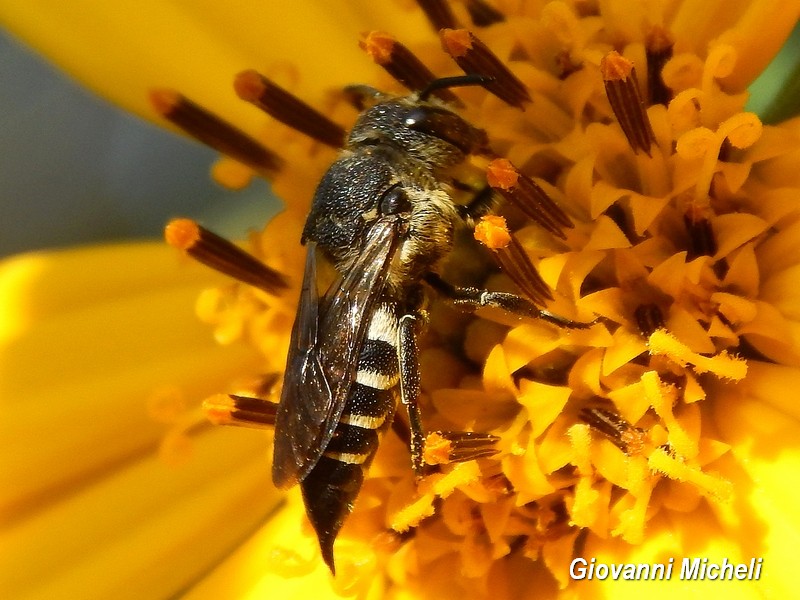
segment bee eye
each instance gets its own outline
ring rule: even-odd
[[[418,107],[416,107],[407,111],[404,117],[404,125],[412,129],[419,130],[423,129],[428,117],[428,111]]]
[[[410,210],[410,202],[404,190],[400,186],[396,186],[389,189],[382,197],[379,204],[379,210],[382,215],[393,215],[402,212],[406,212]]]
[[[486,145],[486,134],[482,130],[475,128],[468,124],[458,115],[447,109],[431,106],[423,106],[409,109],[403,117],[403,124],[411,130],[430,136],[453,146],[465,154],[470,154],[480,150]]]

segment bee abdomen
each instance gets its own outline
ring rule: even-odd
[[[317,534],[323,558],[331,570],[335,572],[333,553],[333,545],[344,520],[351,510],[353,502],[358,493],[363,482],[364,470],[361,465],[351,464],[323,455],[315,466],[301,483],[301,489],[307,514]]]
[[[355,499],[363,482],[365,472],[374,457],[382,434],[390,425],[396,407],[399,372],[396,342],[397,318],[388,307],[379,307],[372,316],[366,338],[361,350],[355,380],[351,387],[349,396],[332,438],[318,462],[301,483],[307,512],[319,539],[323,558],[333,571],[333,543],[345,519],[351,511]]]

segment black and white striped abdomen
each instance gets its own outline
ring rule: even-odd
[[[360,354],[355,380],[333,438],[323,455],[350,464],[364,464],[370,459],[376,448],[379,433],[391,421],[396,405],[396,390],[399,380],[397,341],[398,337],[398,318],[392,305],[382,304],[373,312]]]
[[[332,545],[344,520],[349,513],[363,481],[365,472],[374,457],[381,435],[389,427],[395,411],[399,394],[398,339],[399,318],[393,303],[382,303],[373,311],[359,356],[357,372],[341,417],[332,438],[318,462],[301,483],[308,515],[318,535],[324,558],[332,565]]]

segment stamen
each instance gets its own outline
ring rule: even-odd
[[[641,150],[651,157],[650,146],[656,140],[640,94],[636,74],[633,63],[616,52],[612,51],[601,59],[600,67],[604,82],[606,93],[614,113],[632,149],[637,153]]]
[[[561,229],[575,227],[567,216],[553,201],[532,179],[517,170],[511,162],[506,159],[500,158],[492,161],[487,168],[487,181],[491,187],[495,188],[508,200],[548,231],[561,238],[566,238]]]
[[[457,23],[447,0],[417,0],[417,3],[423,11],[431,24],[436,31],[447,28],[453,28],[457,27]]]
[[[279,121],[308,136],[331,147],[339,148],[344,145],[346,133],[344,129],[304,102],[254,70],[247,70],[238,74],[234,81],[234,89],[239,97],[259,108]]]
[[[616,413],[606,409],[597,407],[598,408],[583,408],[580,413],[580,418],[592,428],[603,435],[621,450],[629,456],[640,454],[644,447],[647,437],[646,431],[631,424]]]
[[[432,432],[426,436],[424,444],[423,459],[425,463],[430,465],[445,464],[449,463],[449,457],[452,447],[451,443],[437,432]]]
[[[574,61],[572,56],[569,51],[561,51],[555,57],[555,61],[557,72],[559,79],[564,80],[572,74],[580,70],[583,66],[583,64]]]
[[[289,287],[285,276],[267,266],[231,242],[206,229],[189,219],[174,219],[165,227],[165,239],[171,245],[184,251],[197,261],[220,272],[272,294]]]
[[[436,77],[410,50],[387,33],[377,31],[373,31],[366,34],[359,44],[376,63],[387,71],[392,77],[409,90],[416,91],[425,89]],[[432,92],[440,99],[449,103],[460,105],[460,100],[448,89],[443,88]]]
[[[648,100],[651,105],[658,104],[668,105],[672,97],[672,92],[665,84],[661,75],[662,69],[672,56],[674,42],[667,31],[660,27],[654,27],[646,36],[645,45],[648,75]]]
[[[254,428],[269,428],[274,426],[278,404],[258,398],[249,397],[232,394],[218,394],[205,400],[202,406],[207,419],[216,425],[230,425]]]
[[[713,231],[709,220],[703,217],[696,217],[691,214],[684,214],[684,221],[689,238],[690,244],[687,253],[687,260],[692,260],[700,256],[713,256],[717,250],[717,246]]]
[[[509,232],[504,217],[489,215],[481,219],[474,232],[475,239],[482,243],[492,250],[492,255],[502,270],[511,278],[521,291],[535,302],[542,304],[547,300],[552,300],[552,296],[548,287],[530,260],[528,255],[514,235]]]
[[[441,30],[440,36],[444,50],[450,55],[464,72],[470,74],[478,74],[490,77],[492,81],[483,85],[486,89],[510,105],[522,109],[525,103],[530,103],[531,99],[526,87],[481,40],[469,31],[464,29],[448,29]]]
[[[495,445],[500,438],[493,435],[474,432],[463,432],[435,431],[426,436],[423,454],[424,462],[431,465],[446,464],[453,462],[464,462],[495,455],[498,451]]]
[[[283,161],[279,156],[239,129],[177,92],[169,89],[158,89],[150,91],[150,100],[156,111],[165,118],[202,143],[247,165],[265,176],[272,176],[281,168]]]
[[[661,310],[656,304],[644,304],[638,306],[635,310],[634,315],[640,331],[644,337],[649,337],[652,333],[658,329],[662,329],[665,325]]]
[[[467,0],[465,4],[474,25],[481,27],[485,27],[497,23],[505,21],[505,16],[499,11],[482,0]]]

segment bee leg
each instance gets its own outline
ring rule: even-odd
[[[467,205],[459,205],[458,209],[461,217],[468,225],[473,225],[475,221],[488,214],[493,211],[497,203],[497,198],[493,188],[487,185],[476,191]]]
[[[416,339],[418,317],[412,314],[408,314],[400,317],[398,351],[401,401],[408,411],[410,430],[410,446],[413,469],[418,478],[423,475],[423,455],[425,435],[418,403],[420,388],[420,381],[417,343]]]
[[[595,320],[587,323],[575,321],[539,308],[534,304],[521,296],[511,293],[491,291],[477,288],[455,286],[443,280],[438,274],[430,273],[425,276],[425,281],[438,292],[451,300],[455,305],[474,308],[485,307],[499,308],[511,313],[528,317],[541,319],[564,328],[579,329],[587,329],[599,321]]]
[[[416,340],[418,317],[411,313],[400,318],[398,354],[399,361],[401,401],[408,411],[409,419],[409,442],[413,468],[416,476],[421,478],[432,465],[456,462],[464,462],[494,455],[497,451],[495,445],[499,439],[496,435],[474,432],[446,431],[435,431],[426,435],[422,422],[418,401],[420,390],[418,351]]]

